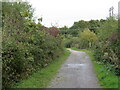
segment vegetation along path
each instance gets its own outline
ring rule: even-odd
[[[58,74],[57,75],[52,81],[48,87],[51,88],[100,88],[100,84],[99,86],[97,78],[93,70],[93,66],[91,61],[89,57],[86,53],[81,51],[77,51],[69,49],[71,51],[71,55],[70,56],[62,66]]]

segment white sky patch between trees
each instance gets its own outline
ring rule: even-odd
[[[109,9],[112,5],[114,8],[114,14],[117,14],[118,12],[118,3],[120,0],[28,0],[32,6],[35,10],[35,17],[42,17],[43,19],[42,24],[48,27],[52,26],[51,25],[51,24],[56,26],[61,27],[65,25],[69,27],[72,26],[75,21],[84,20],[88,20],[86,21],[93,19],[107,19],[105,18],[109,16]]]

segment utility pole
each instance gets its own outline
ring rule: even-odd
[[[111,17],[111,7],[109,10],[109,17]]]
[[[114,15],[114,7],[112,6],[109,10],[109,17],[113,17]]]
[[[112,18],[114,15],[114,7],[113,6],[111,7],[112,13]]]

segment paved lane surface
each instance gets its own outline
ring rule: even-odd
[[[99,86],[97,78],[93,70],[93,66],[89,56],[84,52],[81,51],[77,51],[69,49],[72,52],[70,56],[69,57],[62,66],[55,78],[53,79],[48,87],[49,88],[100,88],[100,84]]]

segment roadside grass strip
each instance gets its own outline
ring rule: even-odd
[[[48,85],[58,72],[58,70],[59,70],[61,66],[68,57],[70,55],[70,51],[66,50],[64,55],[61,55],[61,57],[53,61],[51,64],[35,73],[34,73],[27,79],[21,81],[12,87],[13,88],[47,88]]]
[[[101,64],[98,60],[95,60],[94,56],[94,52],[91,50],[83,49],[71,48],[74,50],[86,52],[86,55],[87,53],[90,57],[92,61],[94,66],[94,70],[98,78],[100,84],[102,88],[118,88],[119,83],[118,85],[119,80],[118,82],[118,76],[117,76],[112,72],[107,70],[107,67],[106,69],[105,64]]]

